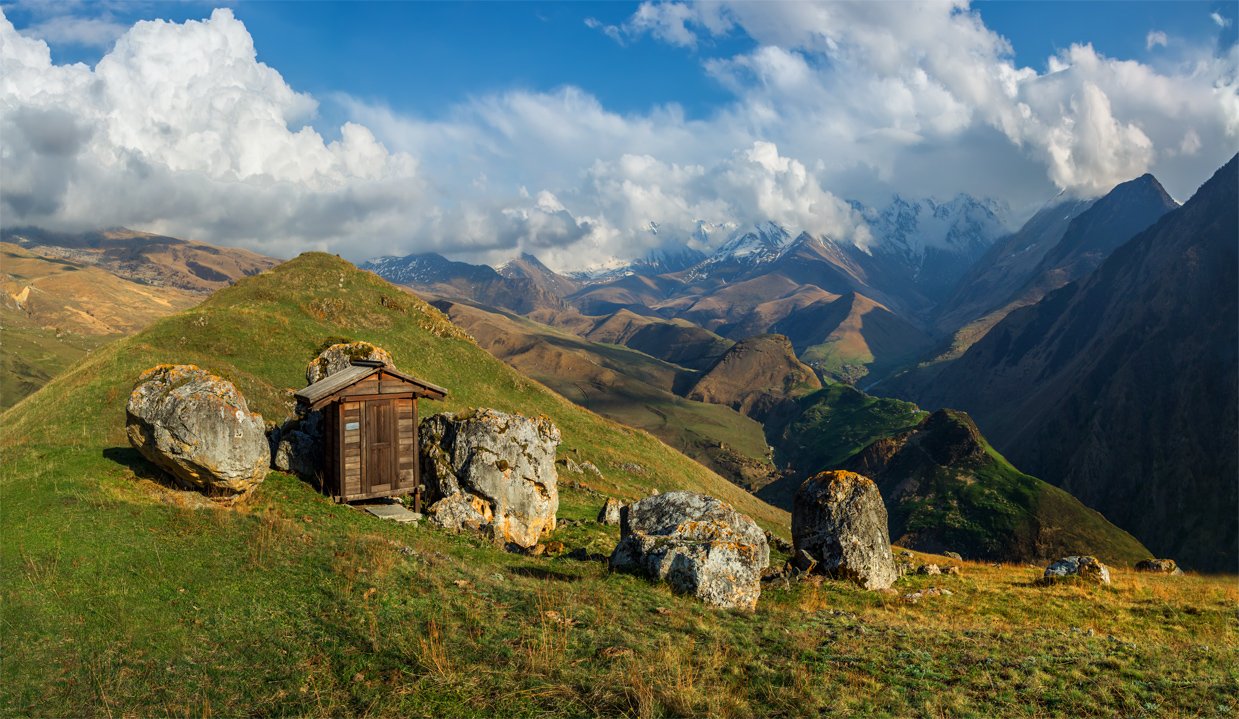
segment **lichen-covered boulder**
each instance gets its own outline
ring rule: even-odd
[[[613,526],[620,525],[622,504],[618,499],[608,497],[604,503],[598,514],[597,521],[604,525]]]
[[[1100,560],[1092,556],[1070,556],[1058,560],[1050,564],[1045,570],[1042,580],[1049,582],[1065,579],[1075,578],[1100,584],[1111,584],[1109,569]]]
[[[476,498],[489,507],[489,518],[479,526],[505,541],[527,548],[536,545],[541,537],[555,529],[558,500],[555,454],[561,437],[558,428],[546,418],[530,418],[489,409],[479,409],[471,413],[458,415],[446,413],[431,416],[422,421],[419,430],[422,477],[429,501],[434,502],[460,494],[470,503]],[[430,509],[432,520],[436,512],[434,504]]]
[[[612,570],[635,572],[667,583],[674,591],[693,595],[713,606],[753,610],[760,595],[762,571],[769,565],[769,548],[764,533],[754,521],[716,498],[685,491],[677,491],[648,497],[623,507],[621,511],[621,537],[610,558]]]
[[[458,531],[464,529],[479,531],[492,523],[493,517],[490,505],[479,497],[460,492],[438,500],[427,509],[431,522],[443,528]]]
[[[193,365],[159,365],[142,373],[127,403],[126,432],[130,442],[145,458],[171,475],[181,484],[215,497],[243,495],[262,482],[267,472],[271,457],[262,417],[250,411],[244,398],[232,383]]]
[[[866,477],[848,471],[827,471],[805,480],[794,497],[792,517],[793,545],[797,552],[805,549],[818,561],[816,571],[835,578],[851,580],[868,589],[888,588],[899,577],[890,546],[886,511],[876,485]]]
[[[1135,570],[1140,572],[1169,574],[1177,576],[1183,574],[1182,570],[1178,567],[1174,559],[1147,559],[1136,563]]]
[[[307,383],[312,384],[350,366],[354,360],[364,360],[379,361],[389,366],[394,366],[391,355],[385,350],[368,342],[360,341],[356,342],[333,344],[325,349],[307,365],[306,372]]]

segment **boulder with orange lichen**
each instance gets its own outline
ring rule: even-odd
[[[878,489],[870,479],[856,473],[841,470],[823,472],[805,481],[795,495],[792,516],[793,545],[797,553],[805,551],[817,561],[816,571],[835,578],[851,580],[868,589],[885,589],[899,577],[890,546],[887,513]]]
[[[464,414],[439,413],[423,420],[419,429],[422,477],[431,506],[429,510],[431,521],[452,529],[467,528],[482,530],[505,542],[528,548],[555,529],[558,506],[557,476],[555,460],[561,432],[545,417],[532,418],[483,408]]]
[[[337,372],[350,367],[353,361],[360,360],[379,361],[388,366],[394,366],[392,357],[386,350],[368,342],[359,341],[333,344],[321,351],[318,356],[307,365],[306,374],[307,383],[312,384]]]
[[[148,460],[172,476],[178,483],[214,497],[228,497],[247,494],[264,479],[271,458],[262,416],[250,411],[244,398],[232,383],[193,365],[159,365],[143,373],[128,400],[126,430],[130,443]]]
[[[674,591],[695,596],[712,606],[753,610],[761,593],[761,574],[769,563],[769,548],[764,532],[754,521],[716,498],[685,491],[675,491],[644,498],[620,509],[621,537],[609,560],[612,570],[636,572],[667,583]]]

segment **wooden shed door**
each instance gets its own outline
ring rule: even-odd
[[[363,450],[365,454],[365,468],[362,491],[366,494],[391,490],[395,486],[397,475],[398,428],[393,400],[370,400],[365,402],[365,430],[363,440]]]

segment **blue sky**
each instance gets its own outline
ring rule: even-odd
[[[294,88],[325,98],[338,91],[385,103],[397,109],[432,116],[469,96],[511,89],[550,90],[562,85],[582,87],[619,112],[635,112],[666,103],[681,104],[691,116],[704,116],[733,99],[731,93],[702,73],[702,61],[751,50],[755,42],[740,32],[713,39],[692,50],[667,45],[649,37],[631,38],[620,45],[585,24],[590,17],[610,26],[622,23],[640,3],[633,2],[362,2],[106,3],[84,8],[83,16],[107,16],[121,25],[156,18],[178,21],[203,18],[215,6],[230,6],[253,35],[260,60],[278,69]],[[975,4],[987,26],[1012,41],[1016,63],[1044,71],[1047,58],[1074,43],[1090,43],[1108,57],[1154,61],[1165,49],[1147,47],[1147,34],[1157,29],[1196,46],[1216,44],[1220,30],[1209,16],[1212,11],[1234,21],[1237,4],[1223,2],[998,0]],[[52,53],[58,62],[96,62],[106,47],[55,42]],[[10,18],[19,29],[37,22],[45,13],[17,5],[10,8]]]
[[[30,157],[30,187],[59,194],[39,213],[8,211],[45,224],[81,225],[90,217],[287,253],[306,246],[366,253],[435,249],[479,259],[532,250],[560,263],[606,261],[666,241],[686,241],[769,218],[818,232],[849,237],[858,231],[843,199],[880,203],[894,193],[913,195],[987,194],[1009,204],[1016,220],[1059,192],[1096,193],[1136,172],[1153,171],[1182,200],[1235,149],[1239,110],[1235,95],[1235,3],[1199,2],[978,2],[968,8],[914,3],[873,5],[633,3],[230,3],[222,16],[212,3],[72,2],[3,4],[15,31],[50,48],[52,67],[25,74],[32,86],[0,106],[17,123],[52,95],[34,91],[42,74],[78,112],[75,162]],[[139,157],[144,175],[175,186],[180,216],[152,211],[150,198],[127,213],[114,202],[87,214],[82,177],[129,171]],[[166,108],[119,113],[54,69],[75,61],[90,66],[81,77],[125,82],[170,100]],[[198,58],[208,78],[160,73],[168,53]],[[221,111],[201,111],[239,86],[249,100]],[[248,202],[267,195],[289,216],[272,219]],[[124,85],[112,84],[108,102],[136,103]],[[131,32],[134,23],[145,18],[175,23]],[[273,77],[244,56],[247,41]],[[666,229],[656,241],[644,231],[652,220]],[[323,217],[307,225],[301,203]]]

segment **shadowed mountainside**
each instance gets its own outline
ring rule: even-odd
[[[952,406],[967,410],[1001,451],[1017,465],[1060,486],[1135,535],[1156,553],[1202,569],[1233,571],[1237,568],[1239,477],[1239,321],[1236,246],[1239,233],[1236,159],[1230,160],[1189,201],[1115,251],[1092,275],[1048,295],[1039,303],[1014,312],[913,397],[926,407]]]

